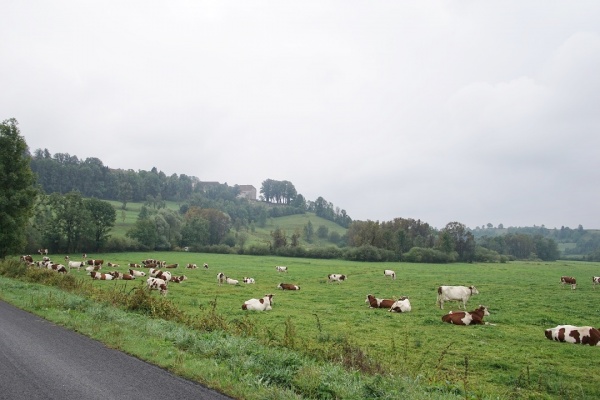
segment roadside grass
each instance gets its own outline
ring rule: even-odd
[[[599,354],[600,348],[552,342],[544,337],[544,329],[561,324],[600,326],[600,291],[592,289],[591,276],[598,275],[600,264],[562,261],[552,263],[534,262],[516,262],[505,264],[453,264],[445,265],[390,263],[360,263],[336,260],[321,260],[172,252],[99,254],[92,256],[121,264],[120,270],[126,270],[125,264],[147,258],[156,258],[179,263],[181,267],[170,272],[187,275],[189,279],[180,284],[169,284],[168,302],[183,313],[181,323],[200,332],[232,336],[267,348],[293,352],[298,357],[312,359],[318,366],[331,365],[374,380],[357,391],[364,395],[366,389],[374,399],[381,390],[385,399],[389,376],[404,382],[417,382],[427,395],[458,396],[473,398],[600,398],[600,378],[589,371]],[[479,304],[489,306],[491,314],[486,320],[496,325],[463,327],[441,323],[441,316],[458,305],[449,302],[443,311],[435,306],[436,288],[440,284],[476,285],[481,294],[472,297],[467,308],[471,310]],[[289,388],[305,397],[327,398],[328,389],[334,390],[330,398],[356,398],[354,392],[341,394],[323,381],[314,382],[315,378],[328,375],[315,365],[295,367],[292,379],[285,370],[260,381]],[[111,293],[134,293],[145,281],[92,281],[81,271],[71,271],[70,276],[100,292],[99,298],[109,298]],[[383,309],[369,309],[364,301],[367,293],[380,297],[409,296],[413,307],[411,313],[395,314]],[[262,297],[266,293],[275,293],[273,311],[251,314],[240,309],[246,299]],[[219,286],[215,280],[218,271],[241,281],[244,276],[256,278],[256,285]],[[560,275],[573,275],[579,279],[577,291],[559,284]],[[326,283],[328,273],[348,274],[348,281],[340,283]],[[285,292],[275,289],[279,282],[299,284],[302,290]],[[188,338],[175,354],[181,359],[194,358],[188,350]],[[383,276],[383,269],[394,269],[399,277],[395,280]],[[274,265],[288,265],[289,273],[276,273]],[[200,268],[194,271],[182,268],[187,262],[199,264]],[[205,262],[210,265],[209,271],[200,266]],[[235,379],[246,379],[238,371]],[[150,297],[159,298],[155,291]]]

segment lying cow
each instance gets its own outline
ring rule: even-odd
[[[99,280],[112,280],[115,278],[110,274],[108,274],[100,273],[96,271],[91,271],[87,274],[90,275],[92,279]]]
[[[33,257],[30,255],[23,255],[20,257],[20,261],[22,261],[26,263],[33,263]]]
[[[251,299],[245,302],[242,306],[242,310],[266,311],[272,310],[273,300],[273,294],[267,294],[261,299]]]
[[[175,264],[171,264],[165,265],[165,268],[169,268],[171,269],[178,268],[179,263],[178,265],[178,263],[173,263]]]
[[[244,277],[243,280],[244,283],[249,284],[255,284],[255,279],[250,277]]]
[[[159,292],[162,296],[166,296],[168,292],[167,282],[162,279],[152,277],[147,279],[147,286],[149,290],[159,290]]]
[[[384,276],[389,276],[393,279],[396,279],[396,275],[395,271],[386,269],[385,271],[384,269]]]
[[[369,304],[370,309],[371,308],[387,308],[389,309],[395,302],[395,300],[391,299],[383,299],[377,298],[374,296],[370,294],[368,294],[366,298],[365,303]]]
[[[101,259],[97,260],[93,260],[91,259],[86,261],[88,265],[97,266],[102,266],[104,262],[105,261]]]
[[[146,274],[145,272],[131,269],[129,269],[129,274],[136,277],[142,277],[146,276]]]
[[[288,272],[288,267],[286,266],[277,266],[275,267],[277,272]]]
[[[556,341],[563,342],[586,345],[587,344],[591,346],[600,346],[600,330],[590,326],[583,326],[581,327],[569,325],[559,325],[554,328],[544,330],[546,338]]]
[[[479,294],[478,290],[473,286],[465,287],[467,286],[439,286],[437,290],[438,294],[436,304],[439,304],[441,310],[443,309],[443,305],[445,301],[455,301],[462,302],[463,307],[462,308],[466,310],[466,304],[472,295]],[[460,309],[460,302],[459,307]]]
[[[277,287],[278,289],[287,290],[300,290],[300,288],[298,285],[285,283],[280,283]]]
[[[60,264],[48,263],[47,266],[47,268],[55,271],[61,273],[68,273],[68,271],[64,265]]]
[[[234,279],[227,277],[225,277],[225,282],[230,285],[239,285],[239,280]]]
[[[121,266],[120,265],[115,263],[108,262],[107,265],[109,267],[113,267],[117,268]]]
[[[594,276],[592,279],[593,287],[595,290],[596,286],[596,285],[600,284],[600,276]]]
[[[395,302],[392,305],[389,310],[391,312],[396,312],[400,313],[404,312],[410,312],[411,310],[411,305],[408,297],[403,296]]]
[[[332,282],[336,281],[338,282],[345,281],[347,278],[347,276],[342,274],[329,274],[328,277],[328,282]]]
[[[567,284],[571,285],[571,289],[574,290],[576,289],[576,279],[573,277],[566,276],[562,276],[560,279],[560,283],[563,285]]]
[[[462,311],[451,311],[447,314],[442,317],[442,321],[445,322],[457,325],[481,325],[485,324],[483,321],[484,316],[489,316],[490,314],[486,306],[479,305],[477,309],[470,312]]]
[[[159,269],[151,268],[150,268],[149,272],[151,277],[162,279],[166,281],[170,281],[172,276],[172,274],[168,271],[164,271]]]
[[[183,275],[179,275],[181,276],[172,276],[169,282],[180,283],[188,279],[187,276]]]
[[[103,267],[100,265],[96,265],[94,266],[89,266],[84,269],[88,272],[101,270],[100,269]]]
[[[142,266],[140,264],[134,263],[130,263],[128,264],[129,268],[141,268]]]
[[[186,266],[187,269],[196,269],[198,268],[197,265],[198,264],[188,263]]]

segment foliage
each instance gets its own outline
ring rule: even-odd
[[[116,211],[112,205],[104,201],[94,198],[84,200],[85,208],[88,210],[91,217],[93,236],[95,244],[95,250],[98,251],[102,248],[110,236],[109,232],[114,225],[116,220]]]
[[[25,248],[26,238],[26,228],[28,220],[33,214],[33,208],[37,193],[33,186],[35,179],[30,166],[25,139],[21,136],[17,121],[13,119],[3,120],[0,126],[0,250],[0,259],[4,259],[7,255],[19,253]]]
[[[456,261],[457,253],[447,253],[434,249],[429,248],[413,247],[408,253],[404,254],[403,259],[405,261],[413,263],[447,263]]]

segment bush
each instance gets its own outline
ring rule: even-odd
[[[429,248],[412,247],[407,254],[406,252],[403,256],[404,261],[408,262],[419,263],[447,263],[455,261],[457,255],[445,253],[441,251]]]
[[[321,259],[337,259],[342,258],[343,252],[338,248],[334,246],[329,246],[327,247],[321,247],[309,249],[307,252],[307,257]]]
[[[270,248],[266,245],[265,245],[254,244],[249,246],[244,250],[244,254],[249,255],[254,255],[261,256],[270,255],[271,253]]]
[[[128,237],[110,237],[106,243],[104,247],[104,252],[119,252],[142,251],[151,250],[136,240]]]
[[[372,262],[379,261],[377,262],[386,261],[397,261],[398,258],[394,252],[388,250],[382,249],[369,245],[365,245],[363,246],[350,248],[346,250],[343,254],[343,258],[347,260],[354,261],[367,261]]]

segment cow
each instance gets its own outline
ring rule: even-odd
[[[250,277],[244,277],[243,280],[244,283],[249,284],[255,284],[255,279]]]
[[[151,277],[147,279],[147,286],[149,290],[159,290],[159,292],[162,296],[166,296],[168,292],[167,282],[163,280],[163,279]]]
[[[90,265],[98,265],[102,266],[104,264],[104,260],[101,259],[97,260],[89,259],[91,260],[87,260],[87,264]]]
[[[266,311],[272,310],[273,300],[273,294],[267,294],[261,299],[251,299],[243,303],[242,310]]]
[[[139,264],[135,263],[129,263],[128,266],[130,268],[141,268],[143,267]]]
[[[129,269],[129,274],[136,277],[142,277],[146,276],[146,273],[142,271],[132,270],[134,269]]]
[[[389,276],[393,279],[396,279],[396,275],[395,271],[386,269],[385,271],[384,269],[384,278],[385,276]]]
[[[485,324],[483,321],[484,316],[489,316],[490,314],[486,306],[479,305],[477,309],[469,312],[465,311],[451,311],[447,314],[441,317],[442,321],[452,324],[459,325],[481,325]]]
[[[141,265],[143,265],[143,267],[148,268],[154,268],[158,267],[158,264],[156,263],[146,263]]]
[[[85,265],[83,261],[68,261],[68,265],[70,269],[75,269],[75,268],[79,271],[81,267]]]
[[[595,289],[596,287],[596,285],[600,284],[600,276],[596,276],[592,277],[593,288]]]
[[[95,265],[97,266],[89,266],[84,269],[89,272],[93,271],[97,271],[101,269],[102,267],[99,265]]]
[[[163,266],[166,268],[175,269],[173,268],[178,268],[178,265],[180,264],[176,263],[174,264],[170,264]]]
[[[44,256],[45,254],[47,257],[48,253],[48,249],[46,248],[42,249],[38,249],[38,251],[37,251],[40,255]]]
[[[345,281],[347,278],[347,276],[342,274],[329,274],[328,277],[328,282],[332,282],[336,281],[338,282]]]
[[[600,346],[600,330],[590,326],[584,326],[580,327],[571,325],[559,325],[554,328],[546,329],[545,334],[546,338],[556,341],[594,346]]]
[[[225,282],[225,274],[221,272],[220,271],[217,275],[217,281],[219,285],[220,285]]]
[[[280,283],[277,287],[278,289],[287,290],[300,290],[300,288],[298,285],[285,283]]]
[[[172,276],[172,275],[169,271],[165,271],[158,269],[151,268],[149,271],[151,277],[162,279],[166,281],[170,281]]]
[[[95,271],[91,271],[87,274],[90,275],[92,279],[99,280],[113,280],[114,278],[111,274],[107,274],[101,273]]]
[[[371,308],[390,308],[395,302],[395,300],[389,299],[383,299],[377,298],[374,296],[370,294],[369,293],[366,297],[365,303],[369,304],[370,309]]]
[[[288,267],[286,266],[277,266],[275,267],[277,272],[288,272]]]
[[[230,285],[239,285],[239,280],[237,280],[227,277],[225,277],[225,282]]]
[[[112,272],[108,272],[108,274],[112,275],[114,280],[122,279],[123,275],[121,272],[117,271],[110,271]]]
[[[455,301],[462,302],[463,306],[462,308],[466,311],[466,304],[471,296],[479,293],[475,286],[439,286],[437,290],[437,299],[436,304],[439,304],[441,310],[443,309],[443,305],[445,301]],[[459,307],[460,309],[460,302]]]
[[[198,268],[196,264],[188,263],[186,266],[187,269],[196,269]]]
[[[135,280],[136,278],[136,276],[135,275],[122,273],[121,275],[123,280]]]
[[[29,263],[33,263],[33,257],[30,255],[22,255],[19,260],[31,264]]]
[[[68,271],[64,265],[60,264],[48,263],[47,266],[47,268],[55,271],[61,273],[68,273]]]
[[[391,312],[396,312],[400,313],[405,312],[410,312],[411,310],[411,305],[408,297],[403,296],[395,302],[392,305],[389,310]]]
[[[209,265],[206,263],[204,263],[203,266],[204,269],[209,269]]]
[[[121,266],[119,264],[115,264],[115,263],[108,262],[107,265],[109,267],[113,267],[117,268]]]
[[[179,283],[183,282],[183,281],[188,279],[187,276],[183,275],[179,275],[181,276],[172,276],[170,280],[170,282]]]
[[[574,290],[576,289],[576,279],[573,277],[566,276],[562,276],[560,279],[560,284],[563,285],[567,284],[571,285],[571,289]]]

